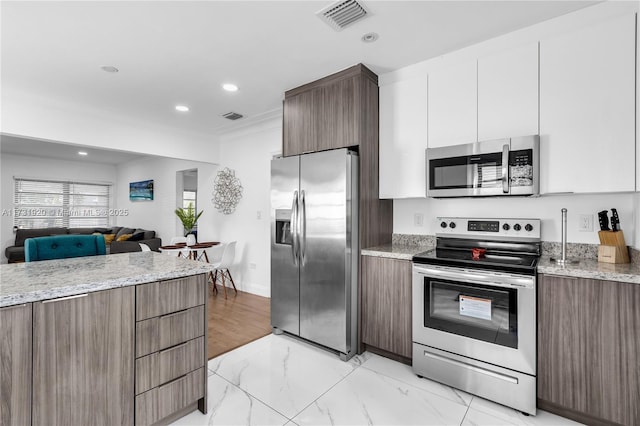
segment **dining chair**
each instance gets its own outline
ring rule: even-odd
[[[27,262],[88,256],[102,255],[106,255],[106,247],[103,235],[57,235],[41,237],[29,238],[25,240],[25,261]]]
[[[213,276],[213,289],[217,294],[217,282],[220,281],[223,287],[225,298],[227,298],[226,280],[228,279],[231,283],[236,294],[237,294],[237,290],[229,269],[233,262],[235,257],[235,253],[236,241],[233,241],[226,244],[225,245],[223,254],[219,262],[213,263],[215,270]]]

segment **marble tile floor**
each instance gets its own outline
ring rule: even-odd
[[[422,425],[559,425],[578,425],[573,421],[539,410],[537,416],[525,416],[520,412],[429,380],[417,378],[409,366],[369,353],[354,357],[348,362],[343,362],[334,354],[287,336],[269,335],[209,361],[208,394],[208,415],[195,411],[177,421],[173,425]]]

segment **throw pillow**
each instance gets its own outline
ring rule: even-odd
[[[124,234],[120,236],[115,240],[119,242],[121,241],[125,241],[129,240],[132,236],[134,234]]]
[[[127,240],[132,241],[139,241],[144,240],[145,232],[136,232]]]
[[[116,234],[116,238],[118,238],[123,235],[126,234],[133,234],[135,230],[136,229],[123,227],[124,228],[120,228]]]
[[[115,238],[115,234],[104,234],[105,244],[111,244],[111,243],[114,239]]]

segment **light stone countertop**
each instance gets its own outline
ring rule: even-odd
[[[620,264],[601,263],[594,259],[578,259],[580,263],[563,266],[560,266],[551,262],[549,256],[543,256],[538,265],[537,272],[551,275],[593,279],[623,282],[627,283],[640,284],[640,264],[636,263]]]
[[[640,263],[620,264],[599,263],[596,259],[590,259],[580,258],[578,264],[567,265],[563,267],[551,263],[549,256],[542,256],[538,265],[537,272],[551,275],[572,277],[604,280],[640,284]],[[435,248],[432,246],[420,246],[394,243],[364,249],[360,250],[362,255],[412,261],[413,255]]]
[[[416,254],[433,249],[433,246],[421,246],[401,244],[393,243],[395,244],[389,244],[363,249],[361,250],[361,254],[367,256],[381,257],[388,258],[411,261],[413,256]]]
[[[212,265],[205,263],[154,252],[136,252],[130,253],[115,254],[43,261],[0,265],[0,307],[15,305],[121,287],[206,273],[213,270]]]

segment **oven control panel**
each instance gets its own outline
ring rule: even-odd
[[[499,219],[489,218],[438,217],[438,231],[435,236],[459,237],[463,238],[486,237],[496,237],[499,239],[511,239],[533,241],[540,240],[541,234],[541,220],[528,218],[503,218]]]

